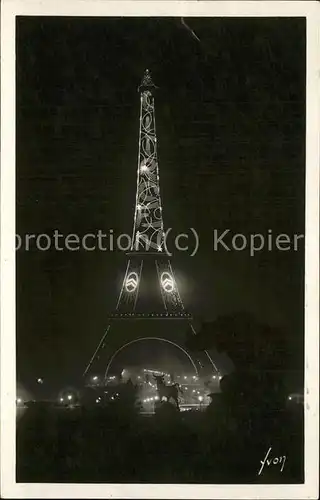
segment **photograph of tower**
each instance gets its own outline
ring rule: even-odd
[[[15,480],[18,485],[124,485],[136,499],[136,486],[161,488],[182,485],[192,488],[222,485],[255,486],[303,487],[308,477],[307,470],[306,393],[306,313],[306,187],[308,182],[306,129],[308,48],[306,15],[210,16],[205,5],[187,16],[171,15],[121,15],[120,4],[116,15],[87,12],[84,5],[80,15],[22,14],[15,17],[15,402]],[[109,495],[121,497],[119,489]]]
[[[102,354],[106,369],[104,378],[106,383],[111,364],[118,353],[139,340],[156,340],[155,351],[159,342],[166,342],[180,349],[190,360],[197,379],[200,371],[201,377],[213,380],[220,379],[217,368],[206,349],[197,353],[197,359],[193,360],[194,353],[189,353],[184,349],[186,328],[169,328],[162,321],[187,320],[191,335],[196,335],[191,314],[186,312],[182,302],[169,258],[173,254],[168,251],[162,214],[156,128],[154,95],[156,87],[152,80],[150,71],[146,69],[138,89],[140,96],[140,106],[137,187],[133,229],[127,265],[115,312],[110,315],[110,320],[117,319],[131,321],[140,320],[138,332],[133,333],[132,326],[127,329],[128,341],[126,341],[123,333],[112,341],[114,334],[111,320],[86,368],[84,374],[86,376],[96,359],[100,357],[101,351],[107,347],[112,348],[108,359]],[[152,319],[152,325],[147,325],[147,329],[141,327],[141,320]],[[159,331],[159,336],[151,336],[150,332]],[[181,344],[174,343],[178,340]]]

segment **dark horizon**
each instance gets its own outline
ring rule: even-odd
[[[242,19],[196,18],[187,20],[200,42],[176,18],[73,18],[17,17],[17,131],[16,162],[17,194],[16,231],[18,235],[59,232],[83,234],[112,229],[117,233],[131,233],[135,199],[139,109],[138,88],[144,69],[149,67],[158,90],[156,96],[156,116],[161,192],[165,227],[174,227],[176,234],[194,226],[200,237],[199,252],[193,257],[179,253],[173,263],[185,305],[198,319],[211,320],[222,314],[245,310],[268,324],[282,327],[289,332],[303,359],[304,325],[304,250],[283,252],[263,250],[251,258],[247,251],[213,252],[212,231],[230,228],[235,233],[304,233],[305,175],[305,20],[297,18],[258,18]],[[40,376],[50,385],[67,383],[81,375],[106,326],[108,313],[114,309],[118,293],[117,286],[125,271],[126,257],[118,252],[21,251],[17,251],[17,379],[27,385]]]

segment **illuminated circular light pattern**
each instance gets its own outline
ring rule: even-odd
[[[131,293],[135,291],[137,287],[138,283],[138,276],[136,272],[130,272],[127,277],[125,285],[127,292]]]
[[[170,273],[168,272],[163,272],[161,275],[160,281],[163,288],[167,293],[169,293],[173,292],[174,288],[174,280]]]

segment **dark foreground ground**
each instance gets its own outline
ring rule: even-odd
[[[107,408],[67,409],[44,407],[27,408],[17,424],[17,482],[107,482],[204,483],[303,483],[303,407],[291,408],[276,412],[264,412],[264,416],[254,415],[254,408],[250,413],[244,408],[236,414],[227,414],[223,409],[209,408],[203,412],[176,412],[167,408],[155,415],[147,417],[125,408],[111,407]],[[266,463],[260,475],[261,462],[271,446],[268,460],[284,456],[286,460],[281,473],[281,463]]]

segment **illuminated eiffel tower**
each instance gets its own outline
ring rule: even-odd
[[[191,315],[185,309],[178,288],[167,250],[161,203],[158,161],[154,95],[157,87],[153,83],[150,72],[146,70],[138,90],[140,98],[139,148],[138,159],[136,197],[134,215],[133,232],[130,250],[127,254],[127,266],[115,310],[109,317],[109,322],[105,332],[87,366],[84,375],[88,373],[95,361],[100,358],[103,351],[108,350],[105,379],[114,357],[123,349],[133,343],[142,340],[160,340],[176,346],[185,353],[197,374],[205,369],[208,374],[208,364],[211,375],[216,368],[210,356],[206,351],[194,354],[185,349],[184,344],[187,330],[195,334]],[[116,322],[126,320],[132,323],[139,321],[139,327],[133,330],[129,325],[125,334],[122,327],[120,336],[114,332]],[[184,327],[170,329],[165,321],[178,321],[183,322]],[[142,321],[154,320],[146,329],[140,328]]]

